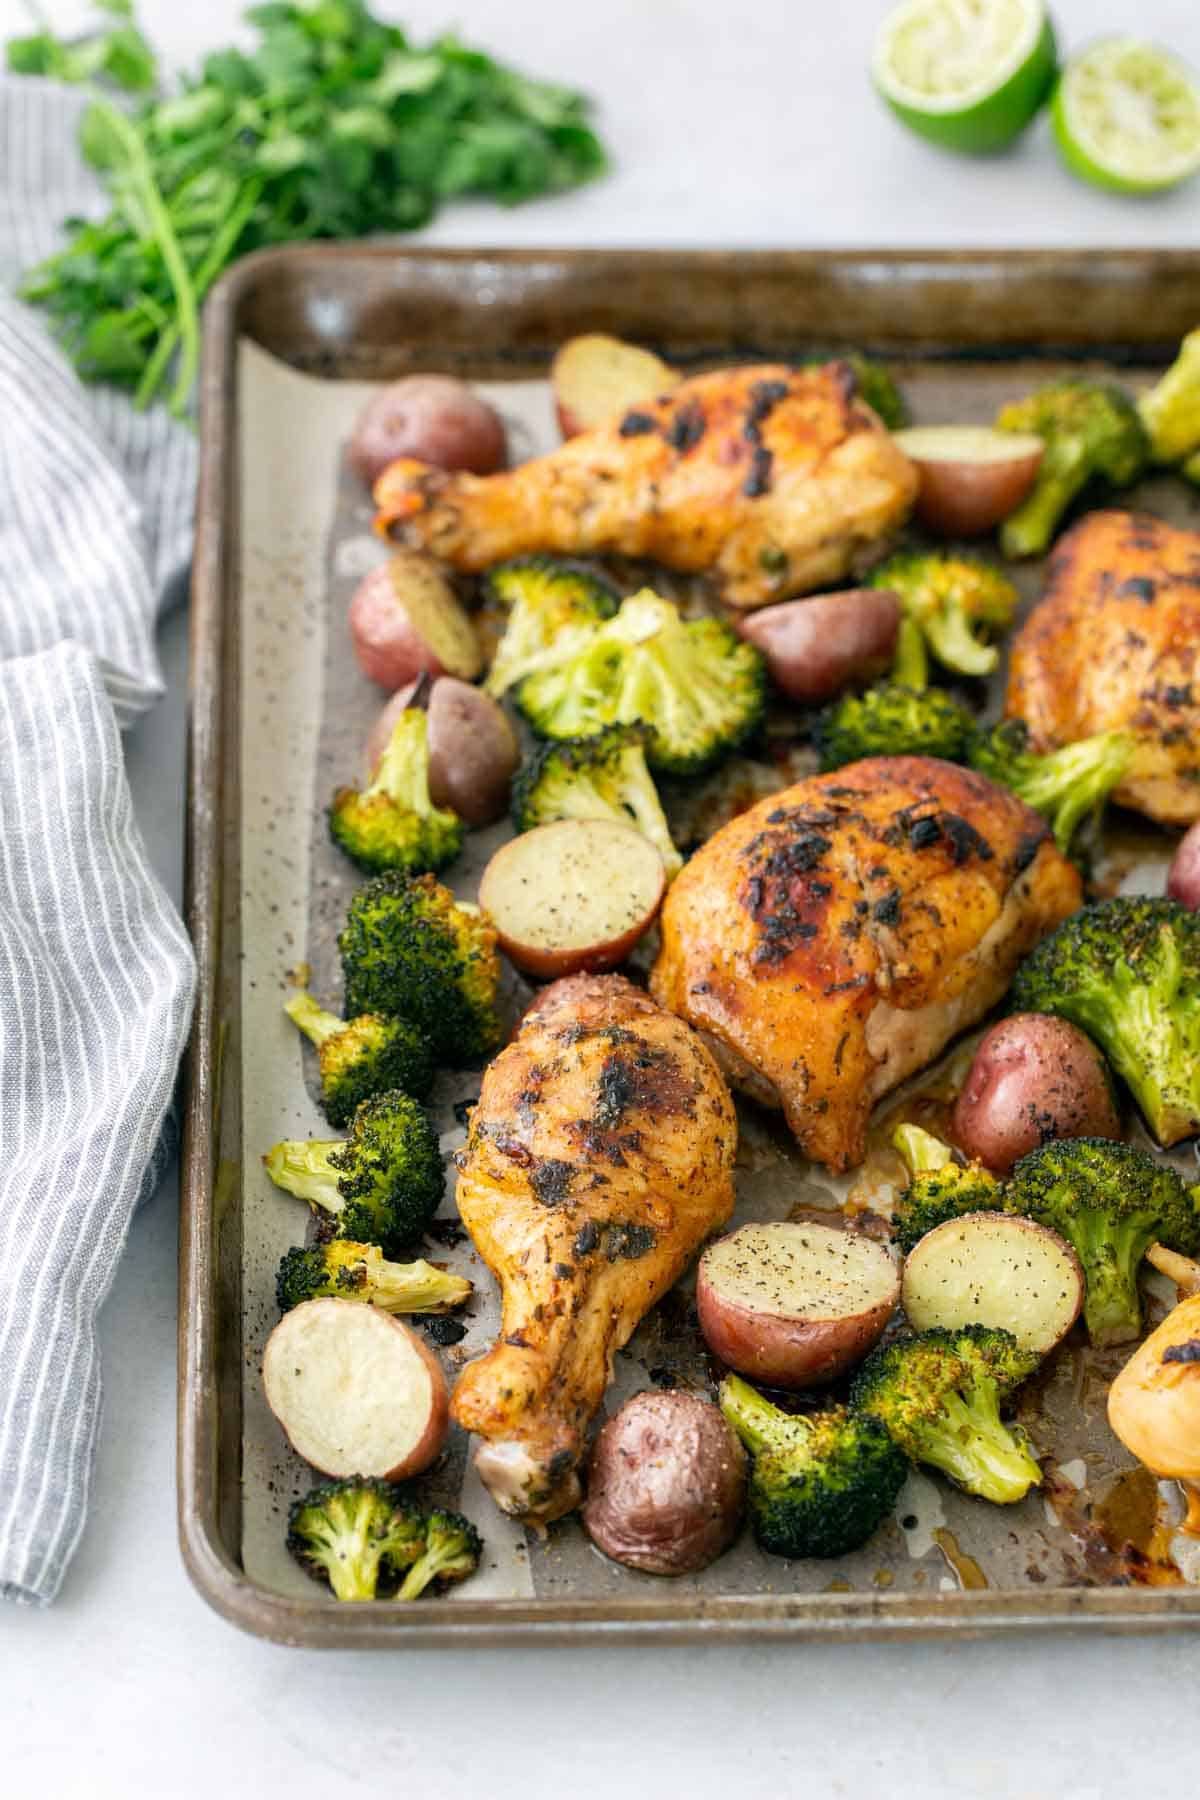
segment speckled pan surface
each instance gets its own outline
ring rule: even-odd
[[[355,580],[379,557],[366,496],[343,470],[342,447],[369,380],[409,367],[458,369],[481,381],[507,418],[517,456],[555,441],[544,367],[557,342],[577,328],[606,327],[700,359],[784,354],[851,341],[906,358],[901,373],[917,421],[989,421],[999,403],[1047,376],[1065,350],[1151,367],[1200,309],[1200,258],[787,256],[448,255],[380,250],[278,252],[236,269],[210,307],[199,542],[195,569],[190,907],[204,978],[189,1066],[181,1321],[180,1498],[183,1548],[196,1582],[218,1608],[247,1628],[296,1643],[424,1643],[594,1637],[967,1630],[1094,1620],[1116,1628],[1200,1619],[1200,1592],[1172,1561],[1171,1495],[1136,1475],[1102,1421],[1106,1379],[1119,1364],[1069,1341],[1033,1385],[1021,1416],[1052,1469],[1046,1489],[1015,1508],[995,1509],[914,1474],[890,1522],[864,1550],[835,1564],[785,1562],[759,1553],[748,1536],[700,1576],[664,1581],[606,1563],[569,1518],[539,1541],[500,1516],[469,1470],[467,1441],[457,1429],[421,1491],[471,1513],[488,1543],[481,1574],[442,1600],[340,1608],[300,1574],[283,1549],[287,1505],[312,1477],[287,1448],[262,1399],[259,1372],[279,1254],[304,1237],[306,1208],[270,1186],[258,1157],[279,1136],[325,1135],[297,1035],[280,1012],[293,973],[307,964],[317,993],[340,1000],[335,939],[356,874],[328,841],[323,810],[334,784],[358,774],[364,737],[383,695],[358,672],[343,621]],[[804,1166],[774,1120],[743,1105],[736,1222],[835,1205],[856,1182],[867,1199],[885,1202],[890,1166],[882,1156],[846,1183]],[[610,1407],[647,1385],[709,1386],[688,1280],[648,1319],[618,1363]],[[447,1374],[490,1342],[496,1316],[491,1282],[466,1240],[429,1250],[479,1283],[462,1342],[441,1348]],[[1168,839],[1123,825],[1112,842],[1113,880],[1160,887]],[[454,1108],[477,1092],[478,1071],[441,1076],[434,1101],[447,1156],[464,1135]],[[1145,504],[1180,523],[1200,522],[1196,501],[1165,480],[1142,489]],[[453,884],[466,896],[504,826],[473,834]],[[1149,1545],[1142,1559],[1112,1552],[1104,1531]],[[759,788],[788,777],[762,764],[741,772]],[[1037,591],[1037,570],[1019,576],[1027,599]],[[442,1217],[453,1219],[452,1168]]]

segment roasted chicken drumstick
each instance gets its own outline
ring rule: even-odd
[[[733,1082],[785,1112],[790,1127],[809,1156],[840,1172],[863,1161],[867,1122],[874,1101],[925,1064],[1001,998],[1021,957],[1081,902],[1080,877],[1058,850],[1042,817],[976,772],[924,757],[883,757],[856,762],[773,795],[730,822],[690,859],[670,889],[661,914],[662,948],[649,984],[655,997],[705,1034]]]
[[[657,1299],[674,1283],[704,1240],[731,1213],[737,1129],[732,1100],[712,1058],[693,1032],[621,976],[577,976],[558,981],[541,995],[512,1042],[487,1069],[459,1165],[457,1201],[464,1224],[502,1289],[501,1331],[494,1348],[464,1369],[451,1404],[455,1419],[485,1440],[475,1459],[481,1477],[503,1510],[533,1521],[550,1521],[575,1507],[582,1496],[578,1473],[587,1428],[611,1377],[613,1358]]]
[[[488,478],[447,472],[404,458],[384,470],[375,487],[378,529],[431,552],[459,569],[474,571],[526,552],[627,553],[686,571],[714,570],[726,602],[745,609],[841,579],[856,550],[902,523],[916,494],[916,471],[858,395],[850,366],[837,362],[799,369],[770,365],[721,370],[688,380],[658,400],[564,443],[552,453]]]

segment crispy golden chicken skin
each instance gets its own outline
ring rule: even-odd
[[[806,1154],[840,1172],[863,1161],[867,1121],[874,1101],[927,1062],[1000,999],[1020,958],[1081,901],[1080,877],[1056,848],[1041,816],[977,773],[932,758],[871,758],[807,780],[761,802],[725,826],[689,860],[669,891],[661,916],[662,946],[649,983],[656,998],[706,1035],[734,1084],[782,1109]]]
[[[1122,728],[1137,732],[1139,743],[1126,777],[1114,791],[1114,799],[1165,823],[1184,825],[1200,818],[1200,533],[1175,528],[1147,514],[1104,510],[1087,516],[1061,539],[1049,563],[1046,593],[1013,642],[1006,702],[1007,713],[1025,719],[1038,749],[1057,747],[1102,730]]]
[[[726,1220],[732,1208],[737,1126],[731,1097],[712,1056],[693,1031],[621,976],[577,976],[557,981],[540,995],[512,1041],[488,1067],[459,1162],[457,1200],[463,1223],[503,1290],[500,1335],[492,1350],[466,1367],[452,1399],[452,1416],[486,1441],[475,1458],[481,1477],[504,1511],[535,1521],[552,1520],[578,1505],[586,1430],[611,1378],[613,1359],[648,1310],[677,1279],[708,1234]]]
[[[916,495],[917,473],[858,393],[851,368],[837,362],[798,370],[774,364],[722,370],[689,379],[664,397],[605,426],[572,438],[548,455],[493,476],[448,473],[408,458],[393,463],[376,482],[377,527],[470,572],[523,553],[624,553],[684,571],[714,571],[726,602],[745,609],[841,579],[857,550],[902,523]]]

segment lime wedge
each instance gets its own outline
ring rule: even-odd
[[[1055,74],[1056,52],[1053,28],[1041,0],[904,0],[886,16],[875,41],[872,68],[874,83],[893,113],[914,131],[938,145],[960,152],[987,153],[1005,148],[1027,127],[1049,94]]]
[[[1116,192],[1149,193],[1173,186],[1200,170],[1200,84],[1185,64],[1165,50],[1130,38],[1112,38],[1099,41],[1070,59],[1055,90],[1051,110],[1053,130],[1063,160],[1073,172],[1094,185]]]

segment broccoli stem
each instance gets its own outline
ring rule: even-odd
[[[305,1036],[319,1047],[345,1029],[345,1021],[322,1007],[307,990],[298,993],[286,1003],[284,1010]]]
[[[907,1122],[897,1127],[892,1135],[892,1143],[903,1159],[910,1175],[944,1168],[954,1160],[953,1152],[949,1146],[924,1129]]]
[[[924,636],[918,624],[910,617],[903,615],[900,621],[891,678],[894,683],[924,692],[928,684],[929,665]]]
[[[1069,1237],[1083,1265],[1086,1282],[1084,1317],[1091,1343],[1100,1347],[1134,1341],[1141,1333],[1142,1311],[1138,1285],[1139,1266],[1155,1237],[1158,1220],[1148,1221],[1136,1214],[1123,1218],[1079,1212],[1067,1220],[1055,1221],[1055,1227]]]
[[[363,793],[364,798],[374,794],[384,794],[403,810],[423,816],[433,810],[428,784],[427,722],[425,712],[420,707],[408,707],[400,716],[381,758],[373,780]]]
[[[442,1313],[464,1303],[473,1291],[471,1281],[444,1272],[421,1258],[403,1265],[372,1256],[366,1259],[366,1286],[359,1297],[387,1311],[410,1313]]]
[[[778,1442],[780,1421],[785,1416],[756,1390],[735,1373],[729,1373],[722,1380],[719,1393],[719,1403],[727,1421],[748,1449],[757,1455],[765,1446]],[[803,1422],[798,1416],[786,1415],[788,1426],[802,1426]]]
[[[1023,504],[1010,515],[1001,528],[1001,546],[1006,556],[1019,557],[1039,555],[1047,549],[1063,514],[1085,485],[1091,471],[1083,439],[1071,437],[1052,437],[1046,446],[1034,488]]]
[[[263,1158],[270,1179],[280,1188],[333,1214],[340,1213],[344,1203],[338,1184],[338,1172],[329,1162],[329,1153],[343,1148],[341,1141],[287,1140],[276,1144]]]
[[[1023,771],[1010,785],[1027,804],[1050,817],[1057,846],[1066,855],[1078,827],[1087,815],[1098,810],[1127,768],[1134,748],[1132,739],[1126,733],[1110,732],[1096,735],[1034,759],[1028,774]]]
[[[969,1402],[956,1394],[947,1395],[939,1401],[941,1416],[936,1424],[924,1425],[910,1450],[915,1459],[940,1468],[967,1491],[1000,1505],[1020,1501],[1032,1486],[1040,1484],[1041,1471],[1024,1440],[1002,1424],[994,1398],[976,1389]]]
[[[995,646],[983,643],[973,635],[968,617],[960,605],[951,605],[943,610],[930,613],[924,623],[925,632],[936,655],[946,667],[967,675],[984,676],[993,672],[998,665],[999,653]]]

